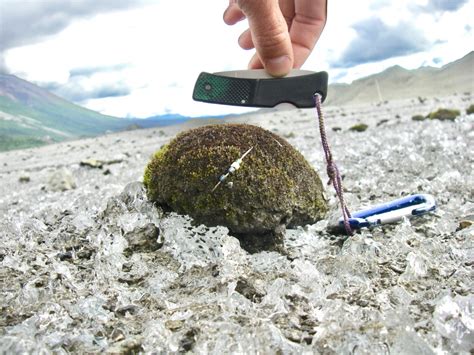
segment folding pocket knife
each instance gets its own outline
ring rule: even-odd
[[[322,97],[322,102],[327,96],[328,74],[324,72],[316,72],[293,69],[287,76],[276,78],[269,76],[263,68],[255,70],[242,70],[213,73],[201,72],[195,84],[193,95],[194,100],[203,102],[228,105],[254,107],[273,107],[282,103],[289,103],[299,108],[307,108],[314,107],[313,96],[318,92]]]

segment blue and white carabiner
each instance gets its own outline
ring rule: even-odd
[[[364,210],[353,213],[349,219],[349,222],[351,229],[369,228],[385,224],[398,222],[405,217],[408,218],[425,214],[436,210],[436,202],[433,196],[428,194],[414,194],[386,203],[374,206]],[[344,221],[341,217],[338,222],[340,227],[344,228]]]

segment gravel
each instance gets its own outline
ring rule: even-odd
[[[152,153],[182,130],[206,123],[199,119],[180,126],[125,132],[27,150],[0,153],[0,307],[0,353],[78,353],[89,352],[224,353],[423,354],[472,353],[474,346],[473,246],[474,234],[473,216],[474,116],[464,112],[474,100],[470,94],[420,101],[416,99],[369,105],[325,108],[328,138],[343,178],[346,200],[352,211],[414,193],[429,193],[438,200],[436,213],[359,233],[345,240],[328,232],[328,228],[340,215],[332,187],[325,188],[331,210],[324,221],[285,232],[286,252],[247,252],[225,227],[195,226],[189,217],[161,211],[146,199],[141,178]],[[264,111],[225,120],[259,125],[286,138],[327,181],[325,164],[313,109],[281,111]],[[460,109],[462,114],[454,121],[412,120],[412,116],[431,112],[441,107]],[[356,124],[368,125],[364,131],[349,130]],[[95,166],[82,162],[100,161]]]

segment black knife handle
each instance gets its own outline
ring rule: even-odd
[[[299,108],[307,108],[314,107],[313,94],[320,93],[323,102],[327,96],[328,76],[327,72],[316,72],[311,74],[280,78],[258,79],[241,78],[231,77],[202,72],[199,76],[194,87],[193,100],[212,103],[238,106],[257,107],[273,107],[281,103],[290,103]]]

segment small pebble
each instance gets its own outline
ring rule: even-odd
[[[167,320],[165,323],[165,327],[170,330],[173,331],[174,331],[178,330],[182,328],[184,324],[184,322],[180,320]]]

